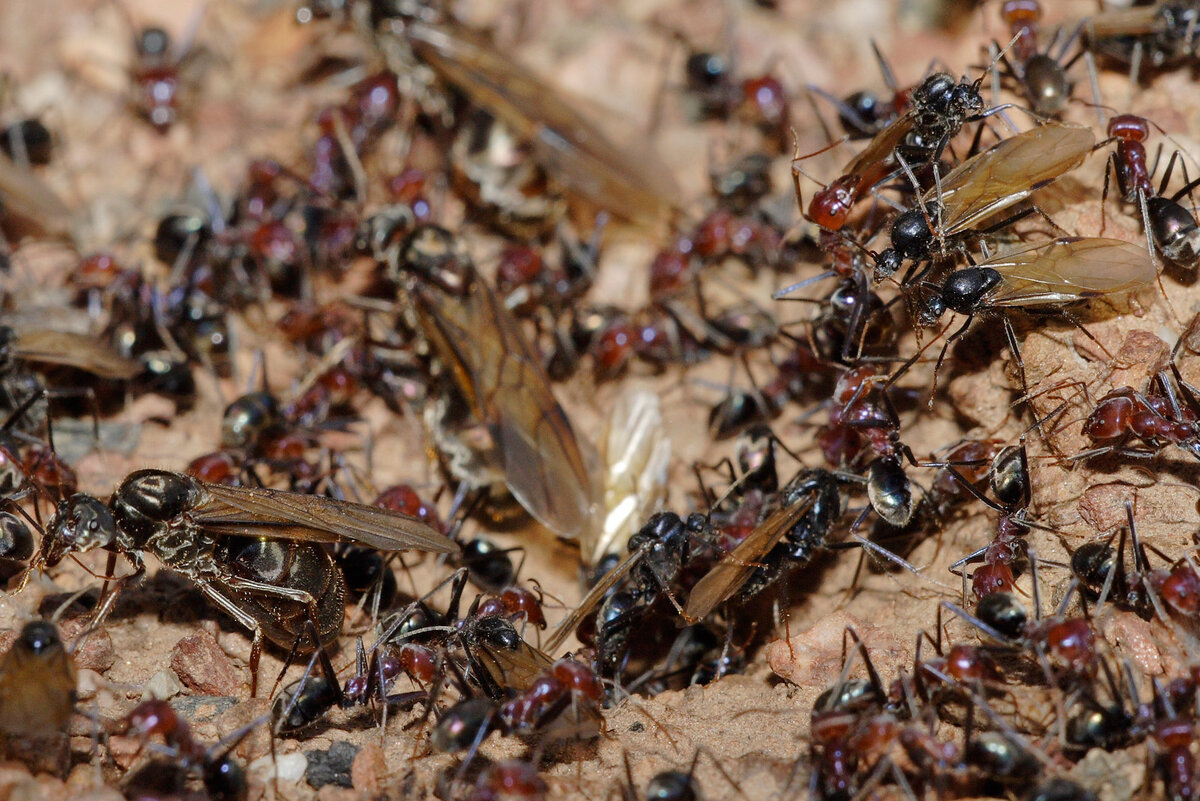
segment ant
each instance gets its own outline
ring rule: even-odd
[[[1200,570],[1190,558],[1181,559],[1168,569],[1150,569],[1145,546],[1138,539],[1134,519],[1132,503],[1126,502],[1127,524],[1120,530],[1117,548],[1111,547],[1112,538],[1079,546],[1071,555],[1071,569],[1086,593],[1102,603],[1110,599],[1119,606],[1130,610],[1147,621],[1157,616],[1165,620],[1171,610],[1187,620],[1195,620],[1200,613]],[[1127,534],[1131,542],[1132,569],[1125,562],[1125,544]]]
[[[943,601],[941,606],[965,620],[992,639],[1009,647],[1026,650],[1034,653],[1046,672],[1048,681],[1053,682],[1056,667],[1059,671],[1058,675],[1062,680],[1093,677],[1097,668],[1096,635],[1089,618],[1065,618],[1063,612],[1072,598],[1070,593],[1065,597],[1059,611],[1053,617],[1042,619],[1040,611],[1035,559],[1033,563],[1035,619],[1031,620],[1023,604],[1013,592],[994,592],[980,598],[975,617],[950,602]]]
[[[207,796],[215,801],[241,801],[248,796],[249,789],[245,769],[233,759],[232,753],[242,739],[266,719],[260,718],[233,732],[214,745],[207,748],[195,739],[187,722],[165,700],[151,699],[139,703],[123,720],[126,732],[135,736],[145,744],[151,737],[160,736],[183,770],[200,774]],[[154,780],[161,781],[161,775],[155,775]]]
[[[574,711],[569,725],[576,734],[587,732],[580,725],[585,715],[595,721],[602,721],[598,708],[605,695],[602,682],[594,672],[581,663],[569,658],[562,658],[533,680],[528,689],[501,703],[485,697],[470,698],[460,702],[443,713],[430,736],[430,742],[438,751],[453,752],[468,749],[465,765],[471,762],[479,746],[490,733],[497,731],[504,735],[537,733],[550,737],[549,728],[570,709]]]
[[[1200,228],[1193,213],[1178,201],[1195,189],[1199,181],[1187,181],[1185,169],[1185,185],[1171,197],[1164,195],[1180,151],[1173,153],[1156,191],[1151,179],[1155,170],[1149,166],[1144,143],[1149,135],[1149,122],[1143,118],[1130,114],[1114,115],[1108,123],[1107,135],[1117,143],[1115,151],[1110,155],[1102,192],[1102,207],[1108,193],[1110,174],[1115,175],[1122,200],[1137,205],[1142,216],[1148,242],[1166,261],[1193,270],[1200,262]]]
[[[1079,36],[1082,25],[1063,41],[1056,55],[1050,55],[1062,32],[1059,28],[1043,53],[1038,51],[1037,24],[1043,14],[1041,4],[1035,0],[1005,0],[1000,9],[1002,20],[1009,25],[1010,33],[1015,38],[1011,47],[1012,60],[1006,55],[998,57],[1009,75],[1017,82],[1034,112],[1043,117],[1054,117],[1062,112],[1071,96],[1072,84],[1065,74],[1086,50],[1081,49],[1065,63],[1060,63],[1067,51]],[[999,48],[993,44],[992,49],[994,54]]]
[[[1158,2],[1133,8],[1125,8],[1094,14],[1085,20],[1084,29],[1087,46],[1101,55],[1121,63],[1130,64],[1130,86],[1137,86],[1143,61],[1154,70],[1160,70],[1195,58],[1197,51],[1196,27],[1200,20],[1200,13],[1193,3]]]

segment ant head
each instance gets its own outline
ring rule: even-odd
[[[889,248],[877,254],[875,258],[874,279],[878,283],[889,278],[897,272],[902,265],[904,259],[895,248]]]
[[[117,526],[109,507],[94,497],[83,493],[77,493],[68,500],[60,501],[43,537],[41,562],[48,568],[58,564],[67,553],[82,553],[111,545],[116,537]]]

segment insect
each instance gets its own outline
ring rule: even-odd
[[[951,273],[940,288],[927,297],[918,316],[923,325],[937,321],[947,309],[968,316],[963,326],[949,336],[938,359],[940,366],[951,343],[962,336],[978,313],[1021,308],[1060,307],[1082,301],[1140,289],[1156,279],[1156,271],[1146,249],[1121,240],[1067,237],[1036,243],[1002,253]],[[1024,371],[1015,334],[1007,318],[1001,315],[1005,333],[1024,383]]]
[[[1165,0],[1158,3],[1105,11],[1091,16],[1084,23],[1084,34],[1088,46],[1097,53],[1120,63],[1129,64],[1131,85],[1137,85],[1143,62],[1153,70],[1165,69],[1195,58],[1197,51],[1196,27],[1200,20],[1200,8],[1193,2],[1170,2]]]
[[[1138,206],[1146,226],[1148,237],[1166,260],[1189,269],[1200,263],[1200,228],[1192,211],[1179,202],[1195,188],[1197,182],[1189,182],[1171,197],[1164,194],[1180,151],[1173,153],[1156,192],[1152,182],[1152,176],[1144,143],[1149,135],[1149,124],[1144,118],[1126,114],[1112,116],[1107,127],[1108,136],[1116,140],[1116,150],[1110,156],[1102,194],[1102,203],[1107,196],[1109,176],[1114,174],[1123,199]]]
[[[894,152],[911,134],[920,144],[916,146],[917,152],[924,155],[939,153],[944,144],[965,124],[984,115],[984,104],[979,89],[982,78],[972,83],[955,81],[948,73],[937,73],[925,79],[911,94],[908,110],[879,132],[855,158],[850,161],[840,177],[815,194],[808,207],[808,218],[826,230],[838,231],[844,226],[853,208],[871,189],[895,171],[891,161]]]
[[[1014,593],[1006,592],[994,592],[981,598],[977,607],[977,617],[972,616],[950,603],[943,601],[942,606],[968,621],[989,637],[1007,646],[1039,655],[1048,672],[1047,680],[1059,679],[1063,681],[1094,676],[1098,668],[1096,634],[1090,621],[1084,618],[1067,618],[1061,612],[1052,617],[1043,619],[1037,612],[1039,600],[1036,593],[1036,579],[1035,575],[1035,619],[1031,621],[1025,607]],[[1063,609],[1071,598],[1069,594],[1064,600]]]
[[[743,597],[751,596],[782,576],[789,564],[802,565],[808,562],[820,547],[844,511],[845,499],[839,485],[846,480],[835,473],[817,469],[801,471],[781,490],[777,508],[692,588],[684,612],[687,619],[699,620],[708,616],[717,606],[740,592]]]
[[[434,22],[380,10],[375,21],[378,29],[395,31],[400,36],[380,36],[385,52],[397,59],[396,45],[402,43],[419,61],[432,69],[442,80],[465,94],[474,104],[529,143],[533,159],[571,193],[628,221],[655,223],[672,213],[676,191],[659,158],[631,137],[629,143],[616,144],[583,114],[572,100],[497,49],[490,41],[446,16]],[[405,75],[411,70],[396,68]]]
[[[891,67],[873,39],[871,47],[890,97],[882,96],[871,90],[857,91],[840,99],[817,86],[810,84],[808,90],[833,104],[838,113],[838,121],[846,135],[852,140],[872,138],[890,125],[907,110],[908,99],[911,89],[900,89]]]
[[[172,767],[199,774],[208,797],[214,801],[241,801],[247,797],[249,788],[245,770],[232,756],[233,750],[244,737],[264,721],[260,718],[233,732],[208,749],[194,737],[189,724],[165,700],[151,699],[139,703],[123,720],[127,732],[145,743],[153,736],[160,736],[177,761]],[[153,771],[156,784],[172,777],[176,780],[178,790],[183,790],[183,776],[163,776],[161,765],[151,764],[146,768]],[[136,787],[140,773],[125,781]]]
[[[1067,50],[1078,37],[1079,29],[1064,39],[1056,55],[1050,54],[1061,35],[1061,29],[1055,32],[1054,39],[1043,53],[1038,51],[1037,24],[1042,15],[1041,4],[1035,0],[1005,0],[1000,9],[1001,17],[1010,27],[1010,33],[1016,38],[1012,46],[1012,59],[1006,54],[1000,59],[1007,71],[1016,81],[1035,112],[1045,117],[1059,115],[1070,98],[1072,86],[1065,73],[1085,51],[1080,51],[1065,63],[1061,63]]]
[[[119,554],[136,568],[131,576],[123,577],[97,608],[93,625],[99,625],[113,605],[121,585],[145,572],[144,554],[150,553],[167,567],[192,581],[210,601],[254,633],[251,657],[252,695],[257,683],[257,667],[264,638],[283,648],[293,647],[305,633],[304,622],[311,622],[317,631],[318,644],[330,642],[340,632],[344,615],[345,584],[323,544],[350,541],[383,550],[415,549],[448,554],[458,549],[452,541],[420,521],[384,509],[327,498],[267,489],[204,484],[184,474],[151,469],[134,472],[123,480],[108,505],[81,492],[59,503],[30,569],[55,566],[66,556],[102,549],[109,551],[110,575]]]
[[[1180,559],[1168,569],[1150,567],[1145,546],[1139,541],[1134,523],[1132,504],[1126,504],[1127,525],[1121,529],[1116,550],[1111,546],[1111,540],[1084,543],[1071,554],[1071,569],[1087,594],[1102,603],[1109,600],[1147,620],[1173,612],[1185,620],[1195,620],[1200,613],[1200,571],[1191,559]],[[1127,533],[1131,543],[1132,567],[1127,566],[1124,552]]]
[[[986,497],[952,465],[943,464],[944,469],[950,470],[965,490],[1001,514],[992,542],[951,565],[951,572],[977,559],[984,563],[971,576],[972,589],[978,598],[1000,591],[1012,592],[1015,588],[1014,567],[1026,553],[1025,538],[1032,524],[1024,515],[1032,497],[1026,450],[1023,445],[1001,447],[991,459],[988,471],[989,484],[995,501]],[[966,577],[964,572],[964,595]]]
[[[598,608],[595,637],[598,653],[597,662],[604,670],[611,669],[619,661],[633,629],[667,587],[667,592],[687,562],[693,541],[703,536],[709,529],[704,515],[692,514],[685,520],[670,512],[654,514],[628,541],[626,558],[605,573],[576,607],[555,629],[545,647],[548,652],[555,653],[586,617]],[[634,586],[613,592],[630,575]]]
[[[452,412],[446,399],[435,400],[426,407],[426,421],[454,476],[473,486],[488,486],[480,479],[478,461],[499,472],[502,481],[526,511],[560,537],[578,537],[591,519],[593,504],[592,477],[569,419],[555,398],[539,360],[511,316],[476,271],[459,239],[441,227],[425,225],[414,230],[402,243],[389,269],[392,280],[403,286],[425,337],[477,423],[484,425],[490,444],[483,454],[452,433]]]
[[[556,661],[532,680],[527,689],[498,704],[491,698],[474,698],[465,700],[445,712],[430,737],[431,744],[438,750],[452,752],[470,748],[468,763],[478,746],[493,730],[506,734],[528,734],[536,730],[543,736],[550,736],[549,728],[570,710],[573,714],[568,722],[575,733],[580,733],[579,725],[585,718],[600,719],[599,706],[604,696],[603,685],[594,672],[582,663],[564,657]]]
[[[928,258],[934,253],[935,239],[944,250],[946,240],[969,231],[996,214],[1030,197],[1034,192],[1079,166],[1094,147],[1095,139],[1090,129],[1080,126],[1050,123],[1008,138],[966,160],[937,181],[937,185],[918,197],[918,206],[897,216],[890,228],[891,247],[876,256],[876,280],[892,275],[904,259],[920,260]]]
[[[0,733],[16,737],[41,737],[64,732],[75,707],[76,691],[76,676],[73,658],[63,643],[56,626],[50,621],[36,620],[25,624],[0,667]]]
[[[412,656],[406,663],[403,657],[375,650],[367,657],[360,640],[358,647],[356,675],[347,680],[344,687],[340,684],[328,654],[322,645],[313,656],[313,661],[320,664],[322,676],[315,675],[312,661],[300,679],[284,688],[274,701],[271,710],[272,730],[277,734],[288,736],[299,733],[316,723],[335,707],[346,709],[379,700],[385,708],[410,706],[429,697],[425,691],[388,694],[392,684],[401,673],[422,675],[423,667],[415,671]],[[427,672],[431,678],[433,670],[431,663]]]
[[[761,132],[766,147],[776,152],[782,152],[787,145],[790,122],[790,112],[787,94],[781,82],[773,74],[765,73],[739,80],[734,75],[732,60],[712,52],[699,51],[689,54],[684,65],[686,87],[697,101],[699,117],[711,119],[741,119]]]

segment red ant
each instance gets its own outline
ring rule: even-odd
[[[1137,204],[1141,213],[1148,241],[1169,262],[1192,270],[1200,263],[1200,228],[1193,213],[1178,202],[1195,188],[1200,181],[1188,181],[1185,170],[1185,186],[1169,198],[1164,194],[1180,151],[1172,154],[1157,191],[1152,184],[1153,169],[1149,165],[1144,143],[1149,135],[1149,123],[1144,118],[1129,114],[1113,116],[1108,125],[1108,136],[1117,142],[1116,151],[1110,155],[1102,192],[1102,204],[1108,193],[1110,173],[1116,175],[1118,188],[1125,202]]]
[[[154,699],[140,702],[125,718],[126,730],[144,742],[155,736],[160,736],[185,770],[199,772],[208,796],[216,801],[233,801],[246,798],[248,790],[245,771],[232,757],[232,751],[244,737],[266,719],[260,718],[233,732],[211,747],[206,747],[194,739],[188,722],[177,714],[166,701]]]

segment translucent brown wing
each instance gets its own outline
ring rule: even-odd
[[[1035,191],[1080,165],[1096,144],[1094,136],[1086,127],[1062,124],[1047,124],[1006,139],[965,161],[942,178],[939,186],[925,192],[923,199],[926,204],[942,203],[942,234],[948,236],[972,228],[989,217],[1027,198]]]
[[[605,595],[619,583],[640,561],[653,545],[653,541],[649,541],[638,549],[630,553],[619,563],[602,577],[564,620],[559,623],[543,646],[546,652],[551,654],[556,653],[563,643],[576,629],[583,620],[599,606]]]
[[[509,649],[490,644],[472,644],[470,648],[473,660],[479,668],[485,671],[496,686],[523,692],[533,684],[534,680],[548,671],[553,665],[553,659],[544,652],[523,641],[516,649]]]
[[[502,459],[506,486],[533,517],[561,537],[575,537],[583,530],[593,512],[592,481],[571,424],[553,394],[548,379],[508,311],[500,303],[484,281],[476,279],[465,298],[460,299],[438,291],[416,288],[417,310],[423,326],[443,360],[452,368],[461,389],[473,406],[478,417],[491,427]]]
[[[457,544],[421,521],[387,509],[328,498],[265,488],[230,487],[221,485],[201,484],[205,496],[190,514],[195,522],[210,531],[221,534],[323,542],[352,541],[383,551],[418,550],[440,553],[458,552]]]
[[[720,604],[732,596],[759,565],[761,559],[773,549],[813,504],[815,496],[810,493],[798,502],[784,505],[773,512],[747,537],[730,552],[695,585],[689,595],[685,613],[690,619],[698,620],[707,616]]]
[[[914,118],[913,113],[906,113],[896,119],[875,135],[863,150],[847,164],[844,174],[855,175],[863,173],[876,164],[890,158],[895,149],[904,139],[913,128]]]
[[[76,679],[72,658],[61,644],[40,655],[32,652],[18,641],[9,652],[0,666],[0,735],[41,737],[64,732],[74,710]]]
[[[615,144],[560,91],[553,89],[533,73],[504,55],[483,37],[463,27],[448,23],[435,26],[412,20],[405,28],[414,53],[445,80],[532,143],[535,159],[570,191],[628,220],[657,222],[671,211],[678,193],[672,179],[656,155],[631,135],[629,143]]]
[[[1154,265],[1146,249],[1121,240],[1098,238],[1060,238],[995,256],[979,265],[997,270],[1004,278],[1003,284],[987,299],[990,306],[1005,307],[1063,304],[1094,297],[1138,289],[1154,281],[1156,274]]]
[[[70,212],[61,199],[36,175],[28,169],[18,165],[6,156],[0,153],[0,208],[6,214],[16,217],[24,224],[32,226],[48,235],[68,237],[70,233]]]
[[[75,333],[47,330],[17,330],[16,354],[18,358],[30,361],[71,367],[83,370],[105,378],[129,380],[141,373],[141,368],[137,362],[124,357],[99,342],[95,338]]]
[[[1135,8],[1113,9],[1089,16],[1085,24],[1085,28],[1088,38],[1093,41],[1097,39],[1118,36],[1135,36],[1159,33],[1165,29],[1166,21],[1156,6],[1140,6]]]

